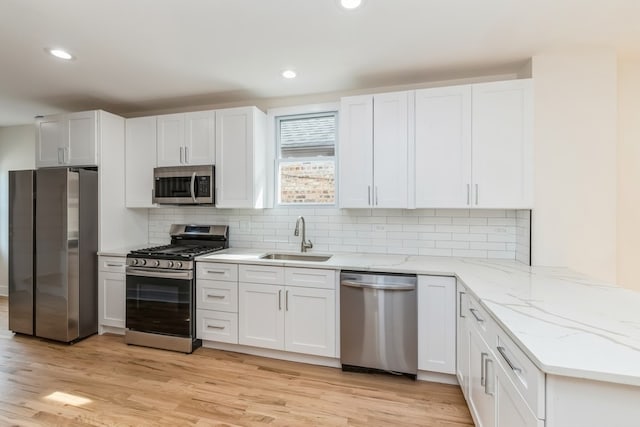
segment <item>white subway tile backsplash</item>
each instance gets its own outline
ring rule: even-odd
[[[226,224],[230,226],[230,247],[274,250],[299,251],[301,238],[293,235],[296,218],[301,215],[305,217],[307,228],[306,235],[314,244],[313,250],[319,252],[364,252],[411,255],[454,256],[517,259],[528,263],[530,211],[485,210],[467,209],[344,209],[294,206],[259,210],[174,207],[150,209],[149,235],[151,244],[163,244],[169,241],[169,229],[172,223],[199,223]]]

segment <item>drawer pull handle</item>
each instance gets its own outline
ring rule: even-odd
[[[474,317],[478,322],[483,323],[484,321],[484,319],[480,317],[477,313],[477,310],[473,308],[470,308],[469,310]]]
[[[212,274],[224,274],[227,272],[224,270],[206,270],[207,273]]]
[[[225,329],[225,326],[208,325],[207,324],[207,328],[210,329],[222,330]]]
[[[226,297],[223,295],[213,295],[209,294],[208,293],[207,298],[223,299]]]
[[[109,267],[124,267],[124,264],[118,263],[119,264],[111,263],[106,263],[106,266]]]
[[[480,385],[486,388],[486,371],[485,373],[486,365],[486,358],[488,357],[488,353],[482,351],[481,356],[481,370]]]
[[[515,372],[520,373],[522,372],[522,369],[514,365],[507,356],[505,348],[501,346],[497,346],[498,351],[501,355],[510,368]]]
[[[493,377],[493,375],[490,376],[488,372],[489,372],[489,368],[488,367],[490,361],[493,367],[493,360],[487,357],[484,361],[484,370],[485,374],[484,389],[485,394],[492,396],[494,395],[494,391],[489,391],[489,383],[490,383],[489,379]]]
[[[460,318],[464,318],[467,317],[463,315],[463,307],[462,300],[465,293],[466,292],[459,292],[459,316]]]

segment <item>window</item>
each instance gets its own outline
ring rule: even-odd
[[[285,205],[305,204],[332,205],[336,204],[335,151],[337,135],[337,112],[331,111],[308,114],[286,115],[276,117],[276,133],[278,152],[278,203]]]

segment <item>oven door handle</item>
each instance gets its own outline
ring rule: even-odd
[[[192,173],[191,182],[191,196],[194,203],[196,202],[195,188],[195,184],[196,172],[194,172]]]
[[[150,269],[138,267],[126,267],[126,275],[129,276],[152,277],[157,278],[178,279],[189,280],[193,279],[193,273],[191,270],[185,271],[160,271],[156,269]]]

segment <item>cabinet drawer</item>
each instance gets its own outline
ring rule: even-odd
[[[280,285],[284,284],[284,267],[278,267],[254,265],[239,265],[239,281],[242,282],[268,284]]]
[[[238,317],[237,313],[232,313],[198,309],[196,312],[197,321],[196,328],[196,337],[199,339],[237,344],[238,342]]]
[[[199,279],[209,279],[221,281],[226,281],[237,282],[238,276],[238,265],[236,264],[201,262],[197,262],[196,267],[196,277]]]
[[[99,256],[99,271],[125,274],[126,270],[126,257],[115,257]]]
[[[196,283],[197,294],[196,297],[196,305],[198,309],[217,310],[227,312],[237,312],[238,308],[238,291],[237,282],[229,282],[223,281],[198,279]]]
[[[335,276],[336,274],[334,270],[299,268],[285,268],[285,280],[287,286],[296,286],[314,288],[330,289],[335,290]]]
[[[485,309],[480,306],[479,302],[468,293],[467,293],[463,299],[463,307],[464,317],[466,317],[468,322],[476,328],[481,336],[489,346],[495,345],[495,340],[496,342],[494,321],[486,311]]]
[[[545,419],[545,376],[522,351],[506,334],[502,329],[498,329],[497,334],[497,339],[492,349],[497,359],[509,378],[534,414],[541,419]]]

